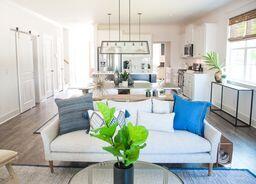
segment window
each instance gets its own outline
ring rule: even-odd
[[[230,79],[233,80],[256,85],[256,10],[254,10],[236,17],[230,19],[229,36],[228,52],[227,69],[227,73]]]

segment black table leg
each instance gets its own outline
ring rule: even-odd
[[[221,89],[221,111],[223,108],[223,88],[224,88],[222,84]]]
[[[236,110],[235,124],[236,127],[237,125],[238,119],[238,115],[239,101],[239,93],[240,93],[238,89],[237,93],[237,97]]]
[[[211,83],[210,97],[210,103],[212,104],[212,93],[213,87],[213,83]],[[212,105],[210,106],[210,110],[212,110]]]
[[[250,114],[249,122],[249,126],[251,126],[252,120],[252,114],[253,104],[254,90],[252,90],[251,95],[251,101]]]

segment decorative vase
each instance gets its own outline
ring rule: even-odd
[[[134,168],[133,164],[129,165],[131,166],[125,167],[121,162],[119,166],[118,163],[115,163],[114,166],[114,184],[133,184],[134,182]]]
[[[122,81],[122,86],[124,87],[128,87],[128,81]]]
[[[153,96],[156,97],[158,96],[158,91],[157,90],[153,90]]]
[[[223,72],[219,71],[215,73],[215,80],[217,83],[221,83],[222,81],[222,73]]]
[[[128,81],[128,86],[132,86],[134,83],[134,82],[130,75],[129,74]]]
[[[116,71],[114,74],[114,82],[115,86],[119,86],[120,80],[119,73]]]

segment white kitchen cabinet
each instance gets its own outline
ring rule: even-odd
[[[185,72],[184,77],[184,81],[183,94],[189,98],[194,101],[209,101],[210,99],[210,85],[211,81],[210,78],[210,74],[204,73],[189,72]]]
[[[212,23],[206,23],[199,25],[195,26],[194,31],[194,58],[200,58],[208,52],[212,51],[216,51],[216,24]]]
[[[194,25],[192,24],[190,24],[186,26],[185,29],[185,44],[193,44],[194,40]]]

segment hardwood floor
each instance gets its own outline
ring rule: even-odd
[[[43,146],[40,134],[34,134],[32,133],[44,124],[44,123],[57,113],[57,108],[53,99],[51,98],[32,109],[16,117],[1,125],[0,126],[0,149],[9,149],[17,151],[19,154],[19,158],[15,162],[15,164],[36,165],[49,165],[44,159]],[[231,167],[234,168],[243,168],[250,169],[254,173],[256,173],[256,129],[251,127],[252,128],[235,128],[217,115],[213,113],[209,113],[207,119],[210,123],[222,132],[224,136],[225,136],[232,141],[234,145],[234,149],[233,160]],[[55,162],[54,165],[63,165],[82,166],[87,163],[79,163]],[[186,167],[201,167],[201,165],[195,164],[191,165],[185,164]],[[184,165],[179,165],[179,167],[183,167]],[[175,167],[177,166],[175,163]]]

